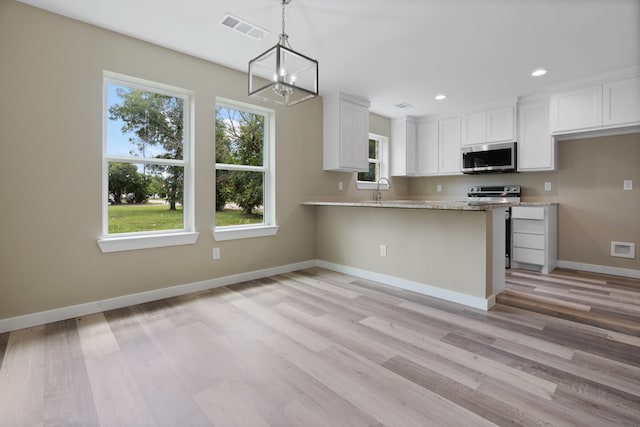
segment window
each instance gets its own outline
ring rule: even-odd
[[[103,252],[194,243],[198,234],[193,232],[193,195],[191,124],[192,93],[185,90],[116,74],[105,72],[104,83],[103,192],[103,238],[98,241]]]
[[[388,177],[388,138],[383,136],[373,134],[369,134],[369,160],[368,158],[369,170],[366,172],[361,172],[357,173],[357,189],[375,189],[378,181],[381,177]],[[388,189],[388,184],[383,180],[380,185],[380,189]]]
[[[214,236],[216,240],[222,240],[273,235],[278,231],[275,222],[273,158],[272,130],[273,111],[225,100],[218,100],[215,113],[216,140],[215,145],[216,156],[215,175],[216,184],[215,223]]]

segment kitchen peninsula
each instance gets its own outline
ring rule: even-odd
[[[320,266],[466,305],[487,310],[493,306],[496,295],[504,289],[505,269],[505,204],[476,205],[459,201],[424,201],[318,202],[304,202],[304,205],[317,207],[317,251]]]

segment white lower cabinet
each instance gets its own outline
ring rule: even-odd
[[[535,270],[547,274],[553,270],[557,263],[557,204],[541,206],[514,206],[511,211],[512,227],[512,267]]]

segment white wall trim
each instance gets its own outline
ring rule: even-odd
[[[223,241],[239,239],[273,236],[277,234],[279,226],[265,225],[261,225],[257,226],[247,226],[217,227],[212,231],[214,239],[217,241]]]
[[[152,234],[102,238],[97,241],[100,248],[103,253],[164,247],[182,245],[195,244],[199,236],[199,232],[178,232],[174,233],[156,233]]]
[[[456,303],[487,311],[495,304],[495,297],[493,296],[486,298],[477,297],[421,283],[360,269],[321,260],[317,260],[315,264],[319,267],[365,279],[379,282],[388,285]]]
[[[606,266],[567,261],[558,260],[557,265],[558,268],[562,268],[596,273],[613,275],[626,277],[640,279],[640,270]]]
[[[40,312],[0,320],[0,333],[21,329],[105,311],[176,296],[229,285],[313,267],[317,264],[314,260],[312,260],[228,276],[187,284],[173,286],[156,290],[128,295]]]

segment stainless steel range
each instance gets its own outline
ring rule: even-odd
[[[499,204],[520,203],[521,187],[518,185],[501,185],[499,186],[473,186],[468,188],[467,201],[471,204]]]
[[[467,201],[470,204],[482,205],[483,204],[502,204],[509,205],[506,210],[506,228],[505,233],[506,237],[505,248],[505,268],[510,268],[511,262],[511,211],[510,204],[520,202],[521,192],[521,187],[518,185],[499,185],[497,186],[473,186],[468,188]]]

